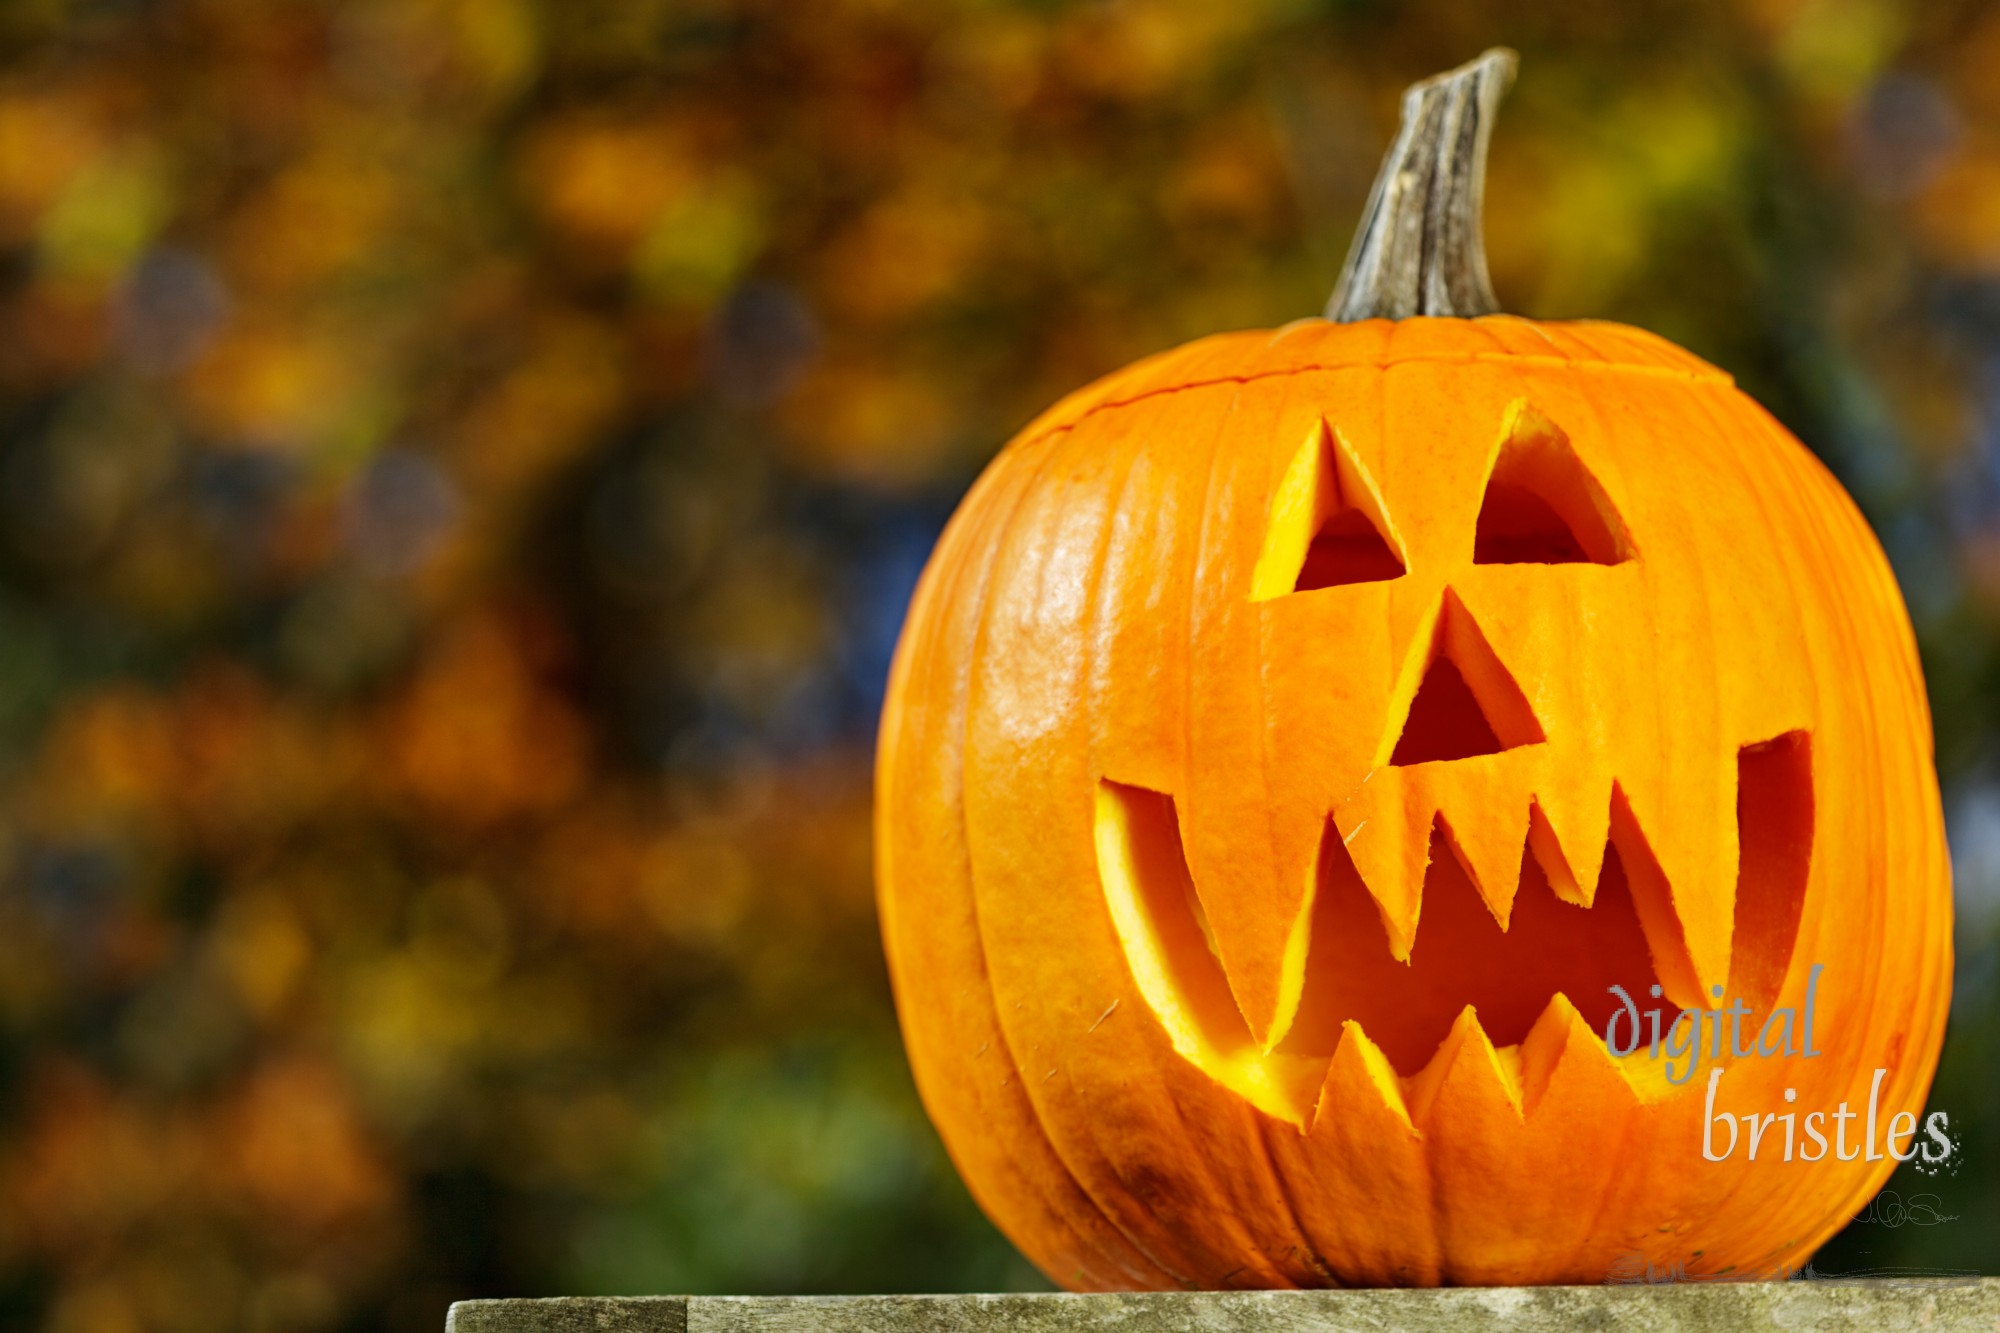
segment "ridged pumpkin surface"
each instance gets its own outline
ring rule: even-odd
[[[1781,1160],[1774,1131],[1755,1160],[1703,1158],[1703,1109],[1714,1066],[1717,1108],[1735,1116],[1866,1107],[1878,1068],[1877,1117],[1921,1112],[1942,1037],[1949,982],[1950,891],[1925,697],[1908,619],[1880,547],[1836,481],[1724,374],[1652,335],[1611,324],[1541,324],[1500,317],[1296,325],[1203,340],[1120,372],[1058,404],[1001,452],[949,524],[915,594],[893,670],[878,759],[877,883],[904,1036],[926,1106],[980,1204],[1051,1278],[1074,1289],[1596,1281],[1637,1260],[1741,1277],[1800,1263],[1882,1185],[1894,1160]],[[1815,1056],[1709,1057],[1680,1085],[1646,1049],[1615,1060],[1603,1043],[1614,983],[1670,1021],[1679,1005],[1801,1008],[1813,978]]]

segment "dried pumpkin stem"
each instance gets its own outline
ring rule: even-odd
[[[1404,95],[1400,133],[1383,161],[1340,279],[1326,309],[1326,318],[1338,322],[1416,316],[1470,317],[1498,312],[1483,251],[1481,214],[1487,147],[1498,104],[1514,77],[1518,59],[1513,51],[1495,47],[1466,65],[1412,85]]]

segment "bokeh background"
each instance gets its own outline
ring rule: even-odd
[[[0,6],[0,1324],[78,1332],[439,1328],[449,1299],[508,1294],[1002,1289],[1042,1283],[968,1202],[920,1111],[901,1057],[872,913],[868,824],[872,730],[903,601],[955,498],[1009,434],[1062,391],[1190,336],[1315,313],[1331,284],[1406,83],[1504,41],[1524,57],[1493,151],[1488,238],[1502,302],[1534,317],[1608,316],[1655,328],[1734,372],[1844,478],[1890,550],[1918,627],[1932,694],[1960,894],[1959,989],[1936,1105],[1964,1147],[1951,1172],[1894,1183],[1907,1207],[1877,1209],[1821,1254],[1821,1267],[2000,1268],[2000,147],[2000,8],[1964,0],[1749,0],[1736,4],[1279,0],[8,0]]]

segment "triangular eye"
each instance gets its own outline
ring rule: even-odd
[[[1634,554],[1626,529],[1611,501],[1575,453],[1565,433],[1533,405],[1518,399],[1508,412],[1475,529],[1474,562],[1478,564],[1559,563],[1618,564]]]
[[[1253,578],[1253,600],[1265,600],[1295,592],[1399,578],[1406,570],[1401,543],[1385,513],[1377,489],[1345,440],[1323,422],[1317,424],[1292,460],[1273,500],[1264,545]]]

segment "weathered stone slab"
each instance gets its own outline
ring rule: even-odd
[[[2000,1280],[1812,1281],[1581,1287],[1061,1295],[590,1298],[470,1301],[452,1306],[446,1333],[903,1333],[1420,1333],[1431,1330],[1504,1330],[1514,1333],[1588,1329],[1627,1333],[1723,1333],[1762,1328],[1886,1333],[1919,1330],[2000,1330]]]

